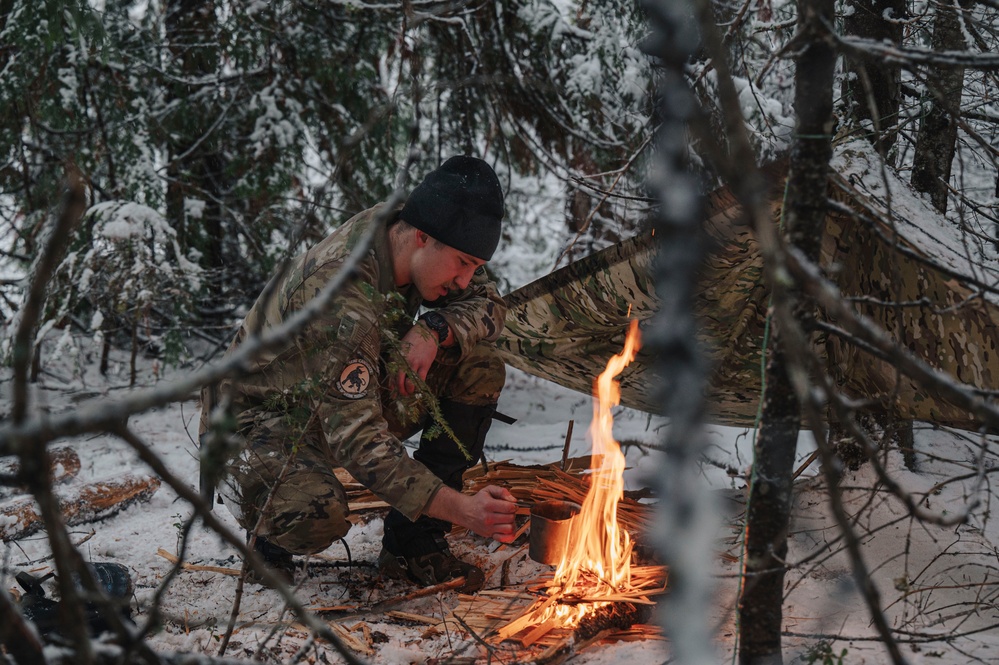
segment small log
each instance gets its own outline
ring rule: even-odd
[[[51,449],[48,453],[49,460],[50,478],[53,485],[63,484],[75,478],[79,472],[81,467],[80,458],[73,448],[66,446]],[[17,477],[20,472],[20,464],[16,458],[5,458],[0,461],[0,476]],[[26,493],[27,489],[22,486],[0,488],[0,500]]]
[[[56,493],[66,524],[72,526],[105,519],[114,515],[136,502],[149,500],[160,486],[160,480],[154,477],[126,474],[119,478],[94,483]],[[22,497],[0,505],[0,540],[6,542],[37,533],[45,527],[33,497]]]
[[[535,661],[535,665],[557,665],[596,642],[618,631],[630,629],[633,625],[645,623],[651,617],[651,610],[646,606],[638,606],[627,604],[616,603],[599,609],[593,614],[585,617],[570,635],[551,646],[539,655]]]
[[[632,625],[646,623],[651,617],[651,606],[628,603],[612,603],[583,618],[574,631],[575,638],[579,641],[589,640],[599,633],[608,630],[628,630]]]

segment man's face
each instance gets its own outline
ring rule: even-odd
[[[418,232],[418,247],[413,256],[412,269],[412,281],[424,299],[431,302],[445,296],[451,291],[460,291],[467,287],[475,271],[481,266],[485,264],[483,260],[436,241],[422,232]]]

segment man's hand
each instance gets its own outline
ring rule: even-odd
[[[496,486],[487,486],[474,495],[465,495],[445,486],[440,489],[430,502],[426,511],[429,516],[449,521],[460,526],[465,527],[479,535],[492,538],[501,542],[508,543],[514,539],[515,527],[516,499],[507,489]]]
[[[424,381],[436,357],[438,348],[437,336],[424,325],[417,323],[404,336],[401,342],[404,358],[412,370],[419,376]],[[404,370],[400,370],[395,377],[395,386],[399,394],[403,396],[411,396],[417,388]]]

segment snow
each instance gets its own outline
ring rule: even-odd
[[[205,201],[196,198],[186,197],[184,200],[184,206],[185,216],[189,219],[202,219],[206,205]]]
[[[878,206],[882,210],[889,212],[899,236],[942,265],[959,273],[973,276],[982,282],[993,285],[999,282],[999,271],[996,266],[992,240],[977,238],[967,231],[967,220],[955,220],[940,214],[932,207],[927,196],[915,192],[890,169],[881,169],[879,159],[869,143],[854,139],[837,144],[831,164],[832,168]],[[999,304],[999,295],[984,291],[983,297]]]
[[[916,430],[917,468],[907,471],[897,450],[884,453],[884,461],[895,480],[927,510],[944,517],[961,511],[972,497],[985,502],[964,525],[941,527],[916,523],[898,501],[887,496],[869,464],[843,476],[844,501],[862,536],[864,556],[892,627],[914,636],[937,635],[939,640],[902,646],[910,663],[965,664],[972,654],[988,662],[999,641],[988,629],[995,621],[996,553],[999,531],[989,516],[992,489],[977,485],[973,468],[981,455],[988,469],[995,468],[996,440],[921,426]],[[786,663],[798,662],[828,645],[836,655],[846,648],[848,664],[890,662],[870,623],[829,509],[824,484],[814,462],[797,480],[784,609]],[[569,449],[573,457],[589,452],[587,429],[592,416],[591,398],[511,369],[499,410],[517,419],[511,426],[496,421],[487,440],[486,458],[523,464],[550,463],[559,460],[569,420],[575,421]],[[139,625],[148,618],[144,611],[171,566],[156,550],[177,551],[179,530],[190,512],[165,483],[148,503],[137,505],[104,522],[72,529],[72,536],[88,560],[121,562],[129,568],[137,585],[132,603]],[[727,508],[716,556],[706,561],[717,581],[714,623],[718,625],[719,663],[732,660],[741,518],[746,493],[740,476],[751,462],[752,431],[710,426],[710,456],[716,465],[705,466],[704,477]],[[317,556],[297,595],[307,606],[368,606],[412,591],[405,583],[381,579],[374,568],[380,546],[381,520],[378,512],[362,514],[346,538],[355,567],[338,567],[347,557],[340,543]],[[216,653],[235,597],[236,579],[216,573],[182,571],[163,596],[164,627],[150,639],[157,649]],[[423,663],[452,655],[485,657],[476,642],[450,621],[437,631],[377,614],[340,620],[348,630],[363,623],[381,639],[363,660],[372,663]],[[306,641],[307,633],[287,622],[275,591],[247,584],[229,656],[248,657],[277,629],[269,644],[274,660],[285,661]],[[198,407],[194,399],[131,417],[129,427],[160,454],[172,470],[193,487],[197,485],[196,436]],[[664,462],[654,448],[663,438],[666,423],[660,418],[623,408],[615,409],[615,438],[626,443],[628,490],[645,487]],[[58,379],[73,372],[54,368],[34,387],[33,402],[54,413],[80,408],[81,399],[122,391],[127,379],[127,354],[114,352],[110,380],[89,374],[69,382]],[[75,485],[147,471],[127,446],[105,435],[73,441],[83,464]],[[524,583],[550,569],[527,559],[525,546],[494,549],[486,539],[464,533],[451,536],[454,552],[495,571],[509,558],[511,581]],[[592,645],[573,660],[587,665],[622,662],[658,663],[666,660],[668,644],[660,639]],[[24,569],[40,575],[49,570],[47,541],[39,535],[5,545],[3,587],[14,589],[13,573]],[[195,525],[188,546],[188,562],[237,569],[240,558],[215,535]],[[457,600],[454,592],[412,601],[396,609],[441,619]],[[802,434],[797,465],[801,465],[813,448],[808,434]],[[234,518],[220,505],[214,514],[235,530]],[[10,380],[0,382],[0,394],[9,400]],[[498,573],[493,572],[486,585],[496,587]]]

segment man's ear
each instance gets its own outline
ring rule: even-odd
[[[422,247],[426,245],[430,240],[430,236],[425,232],[415,228],[416,234],[417,247]]]

